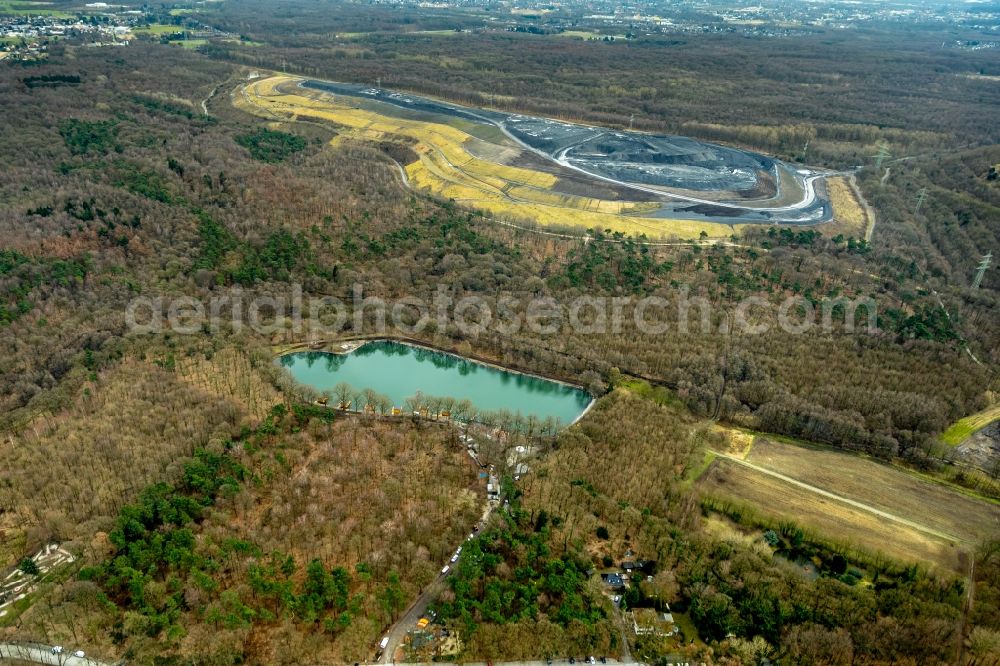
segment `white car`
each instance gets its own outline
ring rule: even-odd
[[[85,654],[83,650],[78,650],[73,653],[73,656],[77,658],[81,658],[85,657]]]
[[[65,649],[61,646],[54,646],[50,649],[51,654],[55,655],[62,654],[64,650]]]
[[[441,570],[441,574],[447,574],[450,569],[450,567],[449,565],[445,565]]]

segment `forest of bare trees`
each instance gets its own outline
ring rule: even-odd
[[[479,621],[467,654],[530,657],[516,637],[535,636],[552,648],[614,644],[593,587],[577,578],[580,566],[633,549],[674,576],[670,590],[708,644],[691,650],[700,659],[738,659],[760,635],[772,651],[808,663],[908,663],[948,659],[961,639],[986,661],[997,654],[995,548],[983,547],[969,631],[961,632],[962,583],[894,563],[860,563],[872,585],[851,585],[829,575],[810,582],[754,545],[709,534],[687,473],[698,468],[709,422],[717,421],[794,436],[913,465],[930,475],[945,475],[938,435],[951,421],[996,402],[999,328],[995,271],[975,293],[968,288],[975,255],[996,243],[997,184],[985,177],[999,155],[991,147],[935,151],[994,136],[993,89],[952,74],[983,56],[931,55],[946,91],[930,101],[894,99],[882,112],[896,124],[878,128],[857,85],[836,104],[805,94],[786,106],[775,90],[795,81],[787,61],[769,61],[763,104],[779,113],[766,128],[669,81],[670,71],[709,77],[693,46],[570,44],[561,50],[501,35],[476,54],[460,39],[441,53],[465,61],[503,55],[510,72],[544,63],[551,77],[502,77],[495,87],[519,100],[518,109],[623,124],[631,106],[608,105],[609,91],[566,66],[625,60],[667,77],[643,103],[642,128],[684,131],[782,153],[808,135],[827,166],[862,163],[872,141],[888,140],[896,153],[926,151],[887,175],[865,168],[858,179],[879,215],[871,242],[816,232],[749,230],[729,244],[658,246],[592,231],[586,237],[558,238],[498,225],[487,217],[407,191],[382,147],[355,142],[327,145],[337,128],[301,123],[263,123],[232,108],[227,94],[246,74],[226,47],[204,54],[145,42],[114,51],[55,47],[44,65],[0,65],[0,202],[0,538],[0,567],[13,565],[50,540],[69,544],[84,568],[39,591],[37,602],[0,629],[0,636],[79,643],[142,663],[163,648],[186,663],[294,663],[305,654],[361,661],[401,605],[425,586],[483,510],[474,465],[445,422],[335,417],[336,410],[308,405],[317,397],[292,386],[272,361],[277,346],[312,341],[283,322],[270,333],[228,330],[131,335],[125,325],[125,305],[136,296],[284,296],[297,283],[306,295],[344,297],[356,283],[379,298],[432,297],[440,284],[452,295],[550,297],[563,304],[578,296],[675,296],[681,290],[712,305],[708,329],[682,332],[676,311],[653,314],[669,331],[646,336],[627,315],[621,332],[467,335],[454,326],[419,333],[429,344],[585,385],[597,394],[632,374],[667,392],[669,408],[616,389],[583,422],[556,436],[553,424],[530,424],[547,442],[545,463],[521,482],[517,504],[489,533],[497,585],[512,585],[519,544],[546,548],[573,588],[563,616],[552,597],[540,605],[544,618]],[[307,37],[277,34],[252,60],[255,67],[285,57],[310,73],[372,79],[469,101],[497,68],[461,67],[444,86],[437,66],[419,59],[394,80],[385,71],[393,57],[424,45],[375,37],[342,58],[302,43]],[[785,298],[872,297],[879,305],[880,332],[820,331],[747,335],[722,327],[739,299],[752,295],[774,304]],[[875,74],[851,70],[850,78],[906,88],[914,71],[859,54]],[[153,557],[149,570],[123,565],[168,532],[184,558]],[[239,4],[224,20],[254,35],[253,5]],[[25,85],[36,74],[80,77],[59,89]],[[342,396],[382,413],[385,402],[359,388]],[[460,403],[424,396],[410,407],[457,412]],[[735,52],[721,48],[717,67],[742,82]],[[149,506],[181,507],[174,526]],[[789,42],[791,60],[806,56],[803,44]],[[914,196],[926,186],[927,203],[917,212]],[[363,334],[346,325],[335,337]]]
[[[634,127],[741,144],[789,159],[844,167],[867,163],[879,142],[885,141],[894,155],[901,156],[970,144],[987,145],[995,141],[998,129],[991,110],[997,103],[995,85],[967,75],[973,72],[998,73],[991,53],[943,49],[941,26],[899,29],[888,26],[864,36],[827,29],[824,33],[789,36],[779,40],[736,38],[726,34],[648,36],[640,40],[597,42],[544,38],[515,32],[433,35],[406,32],[415,29],[434,30],[481,26],[484,18],[451,11],[413,13],[354,8],[334,3],[294,3],[277,12],[264,0],[226,6],[212,18],[219,26],[268,43],[265,49],[247,49],[231,44],[215,44],[205,50],[213,57],[303,75],[369,84],[379,79],[387,87],[429,94],[472,105],[495,105],[506,110],[625,127],[634,113]]]

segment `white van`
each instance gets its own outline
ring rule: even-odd
[[[441,570],[441,574],[447,574],[450,569],[450,567],[449,565],[445,565]]]
[[[379,646],[379,650],[384,650],[387,646],[389,642],[389,638],[390,637],[386,636],[380,641]]]

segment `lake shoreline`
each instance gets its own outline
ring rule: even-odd
[[[543,379],[586,392],[595,400],[597,399],[582,385],[551,374],[504,365],[491,358],[472,352],[466,356],[453,347],[444,347],[427,341],[401,336],[382,335],[371,337],[355,337],[311,343],[295,343],[274,354],[276,359],[290,354],[308,351],[323,352],[339,355],[349,354],[368,343],[391,342],[445,354],[464,360],[473,361],[483,365],[514,374]],[[351,345],[348,347],[334,348],[337,345]]]
[[[597,402],[597,398],[582,385],[554,376],[503,365],[494,360],[475,353],[463,354],[452,348],[448,348],[425,341],[399,336],[380,335],[369,337],[355,337],[309,343],[300,343],[289,346],[275,353],[274,357],[277,362],[283,357],[304,352],[325,353],[338,356],[347,356],[370,344],[385,343],[399,344],[410,348],[443,354],[459,361],[470,362],[498,371],[533,379],[548,381],[586,394],[589,400],[583,410],[563,427],[568,427],[575,424],[587,414]]]

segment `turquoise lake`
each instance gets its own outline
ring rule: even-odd
[[[591,396],[583,390],[543,378],[508,371],[449,354],[390,341],[373,341],[345,355],[323,352],[298,352],[281,356],[278,361],[298,382],[323,392],[344,381],[357,391],[371,389],[389,397],[397,407],[403,407],[406,399],[420,391],[427,396],[467,399],[479,410],[508,410],[542,418],[555,417],[564,425],[571,424],[591,403]]]

